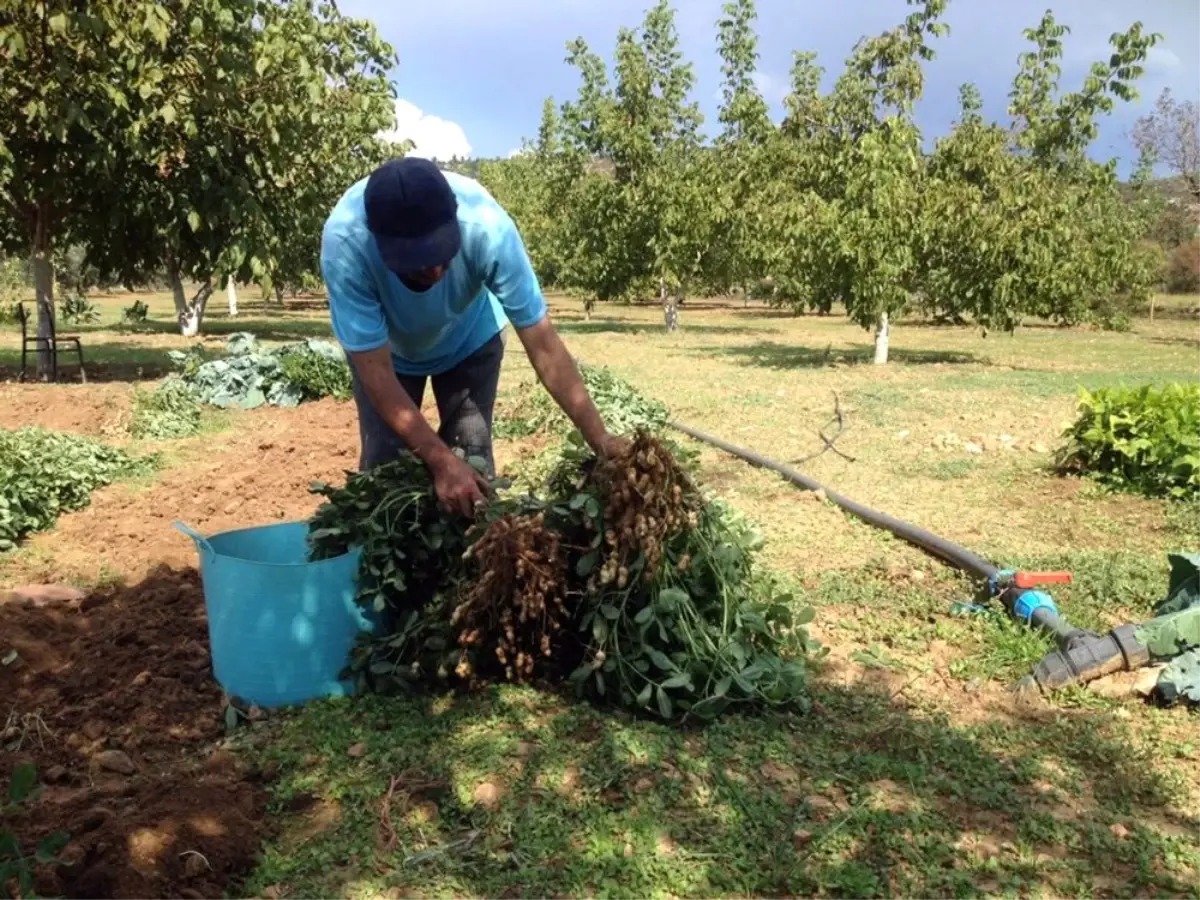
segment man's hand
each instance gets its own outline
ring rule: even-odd
[[[606,433],[598,443],[598,446],[593,448],[597,455],[601,457],[613,457],[621,455],[629,448],[630,444],[628,439],[618,436]]]
[[[430,467],[434,480],[434,486],[441,508],[448,513],[457,512],[468,518],[473,517],[476,506],[485,502],[485,498],[491,489],[485,478],[475,469],[452,452],[437,457]]]

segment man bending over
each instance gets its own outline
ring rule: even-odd
[[[622,443],[607,431],[571,357],[549,321],[547,307],[518,230],[509,215],[477,181],[454,173],[444,173],[433,163],[416,157],[391,160],[348,189],[327,219],[322,234],[321,267],[328,294],[333,332],[349,357],[361,440],[360,468],[366,470],[394,458],[403,449],[408,449],[429,466],[441,507],[469,516],[484,497],[488,483],[450,448],[485,459],[493,476],[492,421],[507,323],[511,322],[542,384],[597,454],[611,453]],[[441,422],[436,434],[420,412],[427,380],[431,380]]]

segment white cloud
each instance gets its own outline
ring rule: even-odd
[[[1147,52],[1146,65],[1147,69],[1153,70],[1158,69],[1173,69],[1181,66],[1181,60],[1172,50],[1159,46],[1150,48]]]
[[[506,158],[512,159],[524,155],[529,151],[524,147],[518,147],[509,151]]]
[[[789,88],[787,82],[762,72],[754,72],[753,79],[759,91],[768,104],[780,103],[785,99]]]
[[[395,102],[395,124],[393,128],[381,134],[382,138],[396,142],[411,140],[415,145],[408,155],[443,161],[447,161],[454,157],[464,158],[470,156],[472,149],[463,129],[458,123],[425,113],[413,103],[398,98]]]

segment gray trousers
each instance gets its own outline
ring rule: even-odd
[[[469,456],[476,456],[486,460],[489,474],[495,475],[492,442],[492,422],[501,364],[505,347],[504,333],[501,332],[470,356],[450,370],[429,377],[397,374],[400,384],[418,408],[422,405],[427,380],[431,380],[440,420],[438,435],[450,448],[460,448]],[[406,446],[372,406],[351,364],[354,397],[357,407],[361,445],[359,469],[365,471],[395,458]]]

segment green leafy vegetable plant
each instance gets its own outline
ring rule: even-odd
[[[261,350],[256,338],[247,332],[231,335],[226,344],[228,356],[221,359],[206,360],[199,348],[188,352],[172,351],[169,356],[178,368],[180,376],[191,388],[200,402],[222,408],[252,409],[265,405],[293,408],[302,402],[326,396],[345,399],[350,396],[350,372],[341,348],[331,342],[311,339],[276,349]]]
[[[154,458],[134,459],[123,451],[86,437],[57,433],[37,428],[25,428],[14,431],[0,429],[0,552],[10,550],[27,534],[48,528],[62,513],[86,507],[93,490],[119,479],[140,473],[153,466]]]
[[[190,387],[176,374],[166,379],[151,392],[140,388],[135,390],[130,434],[135,438],[160,440],[192,436],[199,432],[201,419],[201,407]]]
[[[1065,434],[1067,441],[1057,454],[1060,471],[1090,475],[1112,488],[1136,491],[1151,496],[1162,496],[1180,499],[1195,495],[1200,488],[1200,384],[1171,383],[1160,389],[1152,386],[1103,389],[1091,392],[1081,389],[1077,420]]]
[[[487,680],[509,680],[571,688],[582,696],[671,720],[714,717],[731,705],[775,705],[803,709],[807,702],[807,656],[820,648],[806,634],[812,611],[798,608],[773,575],[754,564],[760,542],[753,528],[724,504],[704,500],[663,441],[642,429],[623,455],[597,462],[574,434],[566,443],[544,495],[497,495],[472,524],[440,512],[425,465],[409,455],[367,473],[351,474],[343,488],[313,485],[327,500],[310,523],[310,539],[316,559],[362,547],[358,594],[360,605],[391,616],[381,631],[360,641],[349,669],[362,686],[384,691],[408,691],[432,685],[468,687]]]

